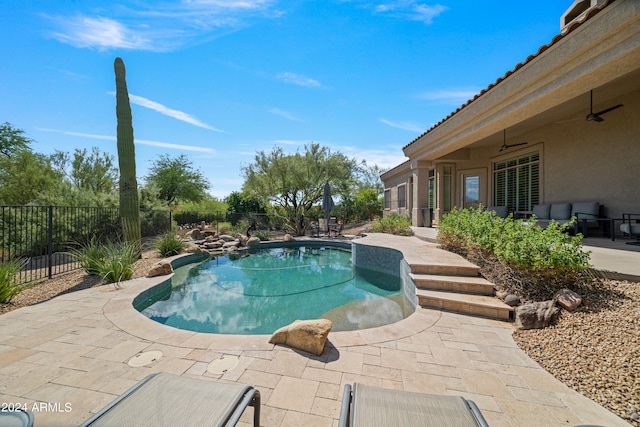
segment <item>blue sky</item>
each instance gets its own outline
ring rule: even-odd
[[[387,169],[405,160],[400,149],[559,34],[560,15],[570,6],[572,0],[543,0],[538,2],[445,0],[436,2],[409,0],[323,0],[291,1],[261,0],[186,0],[169,2],[139,0],[85,1],[55,0],[6,0],[0,6],[0,44],[4,59],[0,71],[0,123],[9,122],[35,140],[34,150],[44,153],[96,146],[116,156],[115,80],[112,63],[119,55],[125,62],[133,115],[138,176],[142,179],[160,154],[185,155],[211,180],[210,194],[221,198],[242,187],[241,167],[251,163],[256,152],[280,146],[287,152],[302,150],[305,143],[316,142],[347,155]]]

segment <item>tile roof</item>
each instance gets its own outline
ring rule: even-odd
[[[460,107],[405,146],[402,148],[405,149],[439,126],[487,92],[499,84],[524,66],[532,61],[549,48],[557,43],[583,24],[616,0],[608,0],[603,3],[591,9],[582,17],[569,24],[563,32],[554,36],[550,42],[540,47],[536,53],[528,56],[525,61],[518,63],[513,69],[508,71],[501,77],[473,97]]]

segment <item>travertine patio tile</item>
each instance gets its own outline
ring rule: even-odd
[[[465,390],[466,388],[462,380],[458,378],[447,377],[416,372],[402,371],[402,381],[404,390],[406,391],[437,394],[448,394],[448,390]]]
[[[207,371],[208,365],[208,363],[200,362],[196,362],[185,372],[184,376],[188,376],[195,377],[203,376]]]
[[[15,362],[23,360],[25,361],[31,357],[40,353],[40,352],[32,349],[20,348],[5,347],[2,349],[0,349],[0,368],[7,366]]]
[[[466,342],[450,341],[446,341],[446,339],[443,343],[445,348],[454,349],[464,350],[467,352],[479,352],[479,351],[478,347],[474,344]]]
[[[419,368],[420,372],[421,372],[433,375],[449,377],[456,378],[462,378],[462,377],[457,367],[447,366],[440,365],[432,363],[419,363]]]
[[[316,396],[328,399],[332,399],[337,400],[341,397],[340,395],[341,391],[340,384],[329,383],[325,382],[320,382]]]
[[[144,351],[160,351],[163,353],[163,357],[186,358],[194,350],[190,348],[172,346],[164,344],[156,343],[151,343]]]
[[[302,375],[307,365],[308,360],[294,352],[284,351],[279,351],[268,364],[265,370],[266,372],[300,378]]]
[[[546,371],[540,368],[519,367],[515,367],[511,370],[520,377],[529,388],[540,391],[566,393],[570,391],[569,387],[557,380],[550,374]]]
[[[341,372],[332,371],[327,369],[323,369],[307,366],[302,374],[302,378],[307,379],[325,382],[326,383],[340,384],[342,376]]]
[[[319,382],[310,380],[288,377],[283,376],[273,391],[267,402],[267,405],[289,410],[293,410],[308,413],[310,412],[319,386]]]
[[[274,389],[282,377],[281,375],[263,372],[247,369],[238,380],[239,382],[252,385],[257,388],[261,387],[266,387]]]
[[[49,341],[41,344],[33,348],[35,350],[44,352],[57,353],[66,353],[76,355],[82,355],[87,353],[95,349],[95,347],[83,345],[69,344],[69,343],[54,341]]]
[[[406,351],[418,353],[426,353],[431,354],[430,346],[425,343],[416,343],[409,341],[411,342],[397,342],[397,349],[399,350]]]
[[[285,416],[280,426],[283,427],[298,427],[302,426],[309,427],[331,427],[334,419],[315,415],[293,411],[287,411]]]
[[[2,344],[9,346],[15,347],[26,348],[33,348],[38,346],[51,340],[63,335],[62,333],[58,332],[48,332],[37,331],[39,332],[28,336],[11,336],[10,338],[2,340]]]
[[[281,426],[287,411],[283,409],[268,406],[264,406],[261,410],[261,414],[260,421],[261,427],[276,427]],[[265,402],[266,400],[263,396],[261,401]],[[252,427],[254,425],[251,423],[248,427]]]
[[[130,379],[118,377],[114,378],[98,390],[98,391],[115,395],[119,396],[132,387],[137,383],[137,381]]]
[[[477,346],[485,355],[488,361],[505,365],[509,365],[527,367],[538,367],[538,365],[529,358],[523,351],[518,348],[512,348],[498,347],[482,344],[478,344]]]
[[[90,327],[75,325],[72,333],[65,331],[66,333],[55,338],[55,341],[79,345],[92,346],[104,337],[109,335],[114,331],[109,329]]]
[[[431,352],[434,358],[435,363],[446,366],[454,366],[460,368],[472,368],[473,366],[472,362],[469,358],[464,350],[444,348],[445,347],[432,347]]]
[[[150,343],[133,341],[124,341],[116,344],[113,347],[108,349],[100,348],[95,349],[90,352],[85,354],[87,357],[91,357],[99,359],[109,360],[119,362],[127,362],[131,357],[147,348]]]
[[[419,371],[416,355],[414,352],[390,349],[382,349],[381,356],[381,366],[384,367],[394,369],[412,371]]]
[[[192,350],[186,355],[183,357],[186,359],[192,360],[200,362],[204,362],[208,363],[220,357],[222,354],[221,352],[197,348]]]
[[[364,365],[369,365],[380,366],[381,364],[381,357],[379,356],[375,356],[367,354],[364,354],[363,361]]]
[[[340,353],[338,358],[330,361],[325,364],[326,369],[328,370],[358,374],[362,374],[363,364],[364,358],[362,353],[355,353],[346,351]]]
[[[191,360],[176,358],[163,357],[154,364],[150,366],[152,372],[165,372],[172,373],[177,375],[181,375],[191,368],[196,362]]]
[[[507,386],[516,399],[522,401],[526,401],[539,404],[542,404],[548,407],[554,406],[555,407],[563,407],[565,403],[554,394],[555,393],[544,392],[527,388],[511,386]]]
[[[472,393],[467,391],[453,390],[448,390],[448,394],[454,396],[461,396],[466,399],[471,400],[478,406],[482,413],[485,411],[490,411],[499,412],[501,411],[497,403],[493,397],[481,394]]]
[[[313,403],[311,410],[311,414],[319,415],[325,417],[335,418],[339,418],[341,406],[341,401],[319,397],[316,397]]]
[[[487,372],[479,372],[474,370],[464,369],[460,369],[460,371],[465,387],[458,390],[466,390],[474,393],[487,395],[505,399],[513,399],[515,398],[509,387],[505,383],[498,374]]]
[[[368,365],[363,365],[363,375],[392,380],[397,381],[401,380],[401,373],[400,369],[394,369],[380,366]]]
[[[496,401],[502,411],[513,425],[538,426],[542,427],[551,426],[556,427],[561,425],[555,416],[543,405],[535,404],[509,399],[496,398]]]

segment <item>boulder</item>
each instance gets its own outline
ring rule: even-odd
[[[315,320],[297,320],[290,324],[281,328],[274,332],[269,342],[273,344],[282,344],[320,356],[322,354],[327,337],[332,327],[332,321],[327,319],[319,319]]]
[[[202,235],[207,238],[210,237],[215,237],[217,234],[218,233],[214,230],[206,229],[202,231]]]
[[[187,233],[187,236],[194,240],[198,240],[202,238],[202,234],[200,230],[196,228],[191,230]]]
[[[219,236],[219,239],[226,242],[233,241],[236,239],[232,236],[224,234]]]
[[[184,252],[189,253],[196,253],[202,250],[200,248],[198,245],[192,244],[187,244],[184,250]]]
[[[508,294],[504,299],[505,304],[510,305],[508,306],[514,307],[519,305],[521,301],[519,297],[518,296],[513,294]]]
[[[286,233],[288,234],[285,234],[283,239],[285,242],[289,242],[294,241],[294,239],[291,235],[291,234]]]
[[[253,236],[251,237],[250,237],[246,243],[247,246],[257,246],[259,245],[261,241],[258,237]]]
[[[516,308],[515,317],[516,328],[524,330],[529,329],[541,329],[547,326],[555,319],[561,309],[555,306],[555,300],[548,300],[550,301],[538,302],[524,305]]]
[[[222,248],[235,248],[239,246],[241,242],[237,241],[226,241],[222,246]]]
[[[570,312],[576,309],[582,303],[582,299],[580,295],[570,289],[564,288],[559,291],[554,295],[553,299],[556,300],[558,305],[563,308]]]
[[[167,275],[173,273],[173,269],[171,264],[166,261],[161,261],[161,262],[154,264],[148,272],[147,277],[154,277],[162,275]]]
[[[219,248],[223,246],[223,243],[220,241],[215,241],[213,242],[206,243],[202,246],[206,249],[214,249]]]

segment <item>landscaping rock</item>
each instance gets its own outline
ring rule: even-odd
[[[220,241],[215,241],[213,242],[206,243],[202,246],[206,249],[215,249],[219,248],[223,246],[223,243]]]
[[[246,241],[247,246],[255,246],[259,245],[261,241],[258,237],[253,236],[249,238],[247,242]]]
[[[320,356],[324,350],[324,346],[328,335],[332,327],[332,321],[325,319],[318,319],[316,320],[297,320],[290,324],[275,331],[268,343],[275,344],[282,344]]]
[[[173,273],[173,269],[171,264],[170,263],[165,261],[162,261],[152,266],[147,275],[147,277],[154,277],[162,275],[167,275]]]
[[[554,295],[553,299],[557,301],[558,305],[559,305],[566,310],[571,312],[581,305],[582,299],[580,295],[573,291],[565,288],[560,290]]]
[[[200,230],[196,228],[191,230],[185,234],[192,239],[194,240],[198,240],[202,238],[202,234]]]
[[[515,314],[516,317],[515,322],[518,329],[526,330],[527,329],[541,329],[547,326],[555,319],[561,309],[555,306],[555,300],[550,300],[548,301],[540,302],[524,305],[517,308]]]
[[[229,235],[221,235],[220,234],[219,239],[223,241],[228,242],[236,240],[235,238]]]
[[[236,240],[232,241],[226,241],[223,245],[222,243],[222,248],[226,249],[229,248],[235,248],[239,246],[240,244],[240,242]]]
[[[206,229],[202,231],[202,235],[207,238],[211,237],[215,237],[217,234],[215,230],[212,230]]]
[[[294,241],[294,239],[291,234],[287,234],[289,233],[285,234],[283,240],[286,242],[290,242]]]
[[[510,294],[506,296],[504,300],[505,304],[506,304],[512,307],[518,306],[521,302],[520,298],[516,295],[512,294]]]

